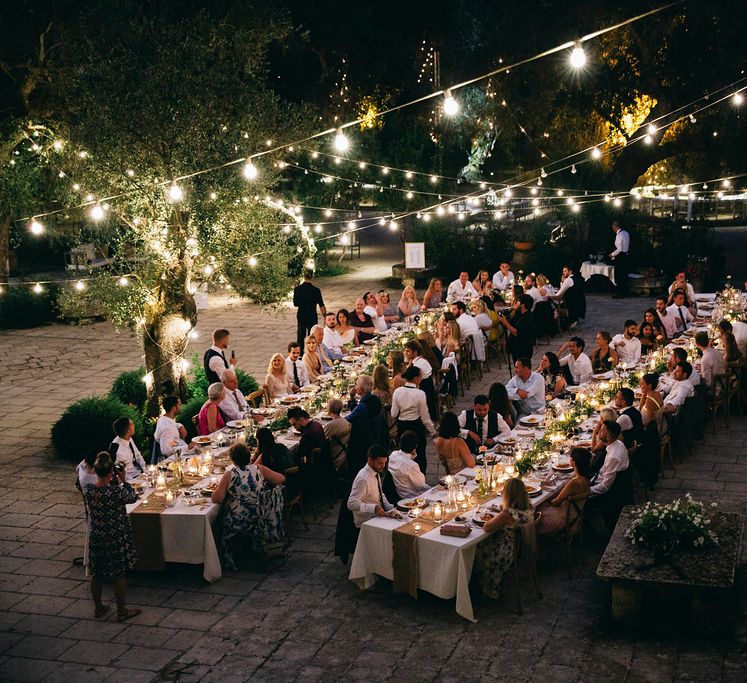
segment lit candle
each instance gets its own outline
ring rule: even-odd
[[[416,521],[413,526],[414,531],[418,534],[421,530],[421,525],[420,523]]]
[[[157,477],[156,482],[156,490],[161,491],[165,490],[166,486],[166,478],[164,473],[160,472]]]
[[[440,522],[442,519],[443,511],[441,503],[437,502],[434,506],[433,513],[435,523],[436,522]]]
[[[166,494],[166,505],[169,507],[173,507],[175,504],[175,498],[173,493],[170,489]]]

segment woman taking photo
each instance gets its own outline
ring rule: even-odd
[[[561,368],[559,360],[556,354],[552,352],[546,352],[543,356],[539,366],[537,372],[543,376],[546,388],[545,395],[551,399],[556,398],[564,392],[567,384]]]
[[[434,442],[439,459],[446,469],[447,474],[455,474],[467,467],[475,467],[474,457],[466,443],[460,435],[460,428],[457,416],[453,412],[447,411],[443,415],[439,424],[437,436]]]
[[[82,488],[89,515],[88,560],[88,571],[91,576],[91,592],[95,607],[94,616],[99,619],[108,612],[109,606],[102,604],[103,582],[109,582],[113,584],[117,607],[117,621],[121,622],[140,614],[140,609],[126,609],[126,573],[135,566],[137,560],[130,523],[127,516],[126,505],[137,501],[137,495],[127,480],[124,468],[115,470],[111,457],[107,452],[100,452],[96,458],[94,468],[97,479],[96,483],[85,483]]]
[[[398,304],[398,309],[400,314],[400,318],[403,318],[415,315],[421,311],[421,305],[417,299],[416,293],[413,287],[408,285],[404,289]]]
[[[208,399],[201,408],[198,415],[198,433],[201,435],[209,435],[225,426],[225,420],[222,412],[219,407],[225,396],[225,391],[222,383],[217,382],[209,385],[208,390]]]
[[[438,278],[432,278],[424,295],[422,306],[422,310],[437,308],[440,308],[442,304],[443,286],[442,281]]]
[[[610,371],[618,364],[618,356],[616,351],[610,346],[612,338],[609,332],[605,331],[599,331],[596,336],[596,342],[597,346],[591,357],[592,369],[594,373],[602,373]]]
[[[287,396],[293,393],[291,376],[287,373],[285,359],[281,353],[276,353],[271,357],[264,383],[271,399],[280,398]]]
[[[556,496],[548,502],[547,506],[542,509],[542,514],[538,528],[538,533],[545,535],[554,535],[566,529],[566,519],[571,526],[580,519],[580,513],[575,510],[568,511],[572,500],[576,500],[579,508],[583,510],[583,505],[590,492],[590,484],[589,479],[590,473],[591,453],[585,448],[575,448],[571,451],[570,460],[573,468],[574,476],[570,479]]]
[[[341,337],[344,345],[350,345],[357,346],[358,344],[357,329],[350,324],[350,315],[347,309],[344,308],[339,310],[336,317],[337,321],[336,331]]]

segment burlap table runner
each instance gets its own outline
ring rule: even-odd
[[[152,494],[131,512],[130,519],[137,556],[137,562],[135,569],[141,571],[163,571],[166,567],[164,556],[162,531],[160,515],[166,508],[165,496],[158,496]]]

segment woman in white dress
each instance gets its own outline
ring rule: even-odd
[[[336,330],[342,339],[344,345],[352,344],[357,346],[358,342],[356,328],[351,325],[349,321],[349,311],[345,309],[340,309],[337,314],[337,325]]]

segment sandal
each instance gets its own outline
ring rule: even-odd
[[[117,622],[122,622],[138,615],[143,611],[140,609],[128,609],[121,613],[118,613],[117,618]]]
[[[94,617],[98,619],[102,617],[109,612],[111,606],[107,605],[102,605],[102,607],[100,608],[96,608],[94,613]]]

